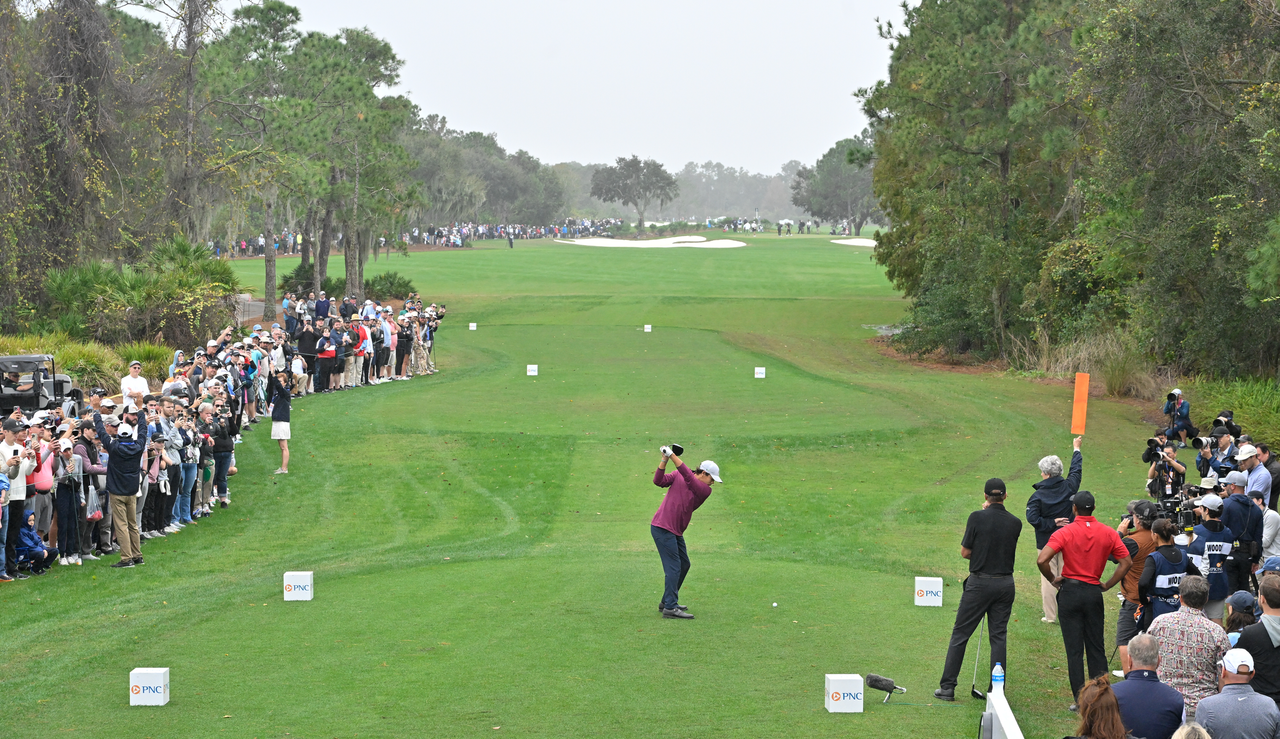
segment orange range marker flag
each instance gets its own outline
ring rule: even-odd
[[[1089,373],[1076,373],[1075,382],[1071,431],[1072,435],[1081,435],[1085,433],[1089,384]]]

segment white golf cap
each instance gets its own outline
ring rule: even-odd
[[[1239,449],[1234,458],[1238,461],[1242,461],[1252,457],[1258,454],[1258,450],[1255,446],[1248,444],[1244,444]]]
[[[1180,389],[1176,388],[1175,388],[1170,392],[1175,395],[1179,396],[1183,395],[1183,393]]]
[[[708,460],[702,462],[699,466],[701,470],[709,474],[715,482],[720,483],[722,481],[719,475],[720,470],[718,466],[715,462]]]
[[[1222,509],[1223,503],[1222,499],[1216,494],[1211,493],[1193,501],[1196,506],[1203,507],[1207,509],[1217,511]]]
[[[1239,674],[1242,668],[1245,673],[1250,673],[1254,672],[1254,661],[1252,656],[1247,650],[1240,648],[1233,648],[1226,652],[1221,662],[1224,668],[1228,673],[1235,674]]]
[[[118,426],[117,435],[121,437],[132,438],[134,434],[134,428],[129,424],[123,423]]]

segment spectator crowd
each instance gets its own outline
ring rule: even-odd
[[[286,298],[286,325],[254,326],[246,335],[230,326],[191,352],[175,351],[165,379],[159,386],[142,375],[142,362],[133,360],[116,393],[101,386],[87,389],[83,408],[75,400],[29,414],[17,407],[3,419],[0,463],[0,584],[42,575],[55,566],[71,566],[118,555],[111,568],[130,568],[145,564],[142,548],[148,541],[175,535],[232,504],[228,480],[237,473],[236,446],[266,418],[282,456],[276,474],[288,474],[291,400],[312,393],[345,391],[436,373],[434,338],[447,309],[442,305],[426,305],[414,294],[398,311],[377,301],[348,298],[332,302],[321,292],[319,299]],[[2,381],[18,391],[25,379],[11,374]]]
[[[1121,603],[1115,631],[1121,669],[1109,674],[1103,650],[1101,621],[1062,612],[1064,587],[1089,555],[1057,532],[1072,530],[1092,512],[1092,496],[1079,489],[1082,461],[1077,450],[1068,478],[1057,477],[1065,496],[1042,495],[1040,485],[1028,508],[1028,520],[1052,536],[1039,544],[1045,588],[1042,621],[1061,624],[1080,721],[1078,735],[1089,739],[1166,738],[1197,739],[1280,738],[1280,514],[1276,511],[1280,463],[1267,444],[1257,442],[1236,423],[1231,410],[1220,411],[1206,435],[1193,425],[1190,404],[1180,389],[1171,391],[1162,409],[1170,423],[1154,432],[1141,459],[1147,466],[1147,498],[1133,501],[1114,535],[1100,529],[1091,541],[1105,542],[1112,536]],[[1083,676],[1080,650],[1088,651],[1089,679]],[[1187,483],[1192,467],[1200,481]],[[1106,563],[1096,559],[1099,574]],[[1057,567],[1044,566],[1059,557]]]

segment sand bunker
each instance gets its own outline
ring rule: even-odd
[[[843,245],[856,246],[875,247],[877,242],[873,239],[865,238],[850,238],[846,239],[832,240],[832,243]]]
[[[558,243],[605,247],[658,248],[691,247],[696,248],[733,248],[745,246],[744,242],[726,239],[709,240],[701,236],[681,236],[661,239],[638,241],[607,238],[590,238],[566,240],[556,239]]]

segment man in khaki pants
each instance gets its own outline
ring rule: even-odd
[[[123,421],[119,426],[115,438],[108,434],[100,414],[94,413],[94,427],[109,455],[107,467],[107,489],[110,499],[116,539],[121,551],[119,561],[110,566],[114,568],[129,568],[142,563],[137,515],[137,497],[140,485],[140,471],[144,468],[146,453],[146,443],[136,438],[137,410],[131,407],[124,410]]]
[[[1073,440],[1073,453],[1068,474],[1063,478],[1063,463],[1057,455],[1051,455],[1043,458],[1037,463],[1043,480],[1033,485],[1035,492],[1028,501],[1025,518],[1035,531],[1037,552],[1044,548],[1053,533],[1074,520],[1072,497],[1079,491],[1082,475],[1081,436]],[[1043,613],[1042,622],[1054,624],[1057,620],[1057,591],[1052,582],[1041,577],[1041,589]],[[1060,551],[1047,563],[1055,578],[1060,575],[1063,567]]]

